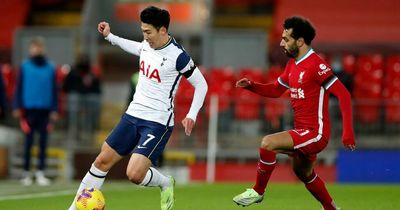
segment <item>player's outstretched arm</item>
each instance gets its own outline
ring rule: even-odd
[[[243,78],[237,81],[235,86],[238,88],[244,88],[249,90],[259,95],[272,98],[277,98],[281,96],[286,90],[287,88],[282,85],[277,81],[275,83],[271,83],[265,84],[254,82],[246,78]]]
[[[104,21],[103,21],[98,24],[98,32],[104,36],[106,40],[107,40],[112,43],[111,44],[119,46],[120,48],[129,53],[139,56],[142,48],[142,43],[122,38],[115,35],[111,33],[110,24]]]
[[[182,123],[185,129],[185,131],[186,135],[190,136],[191,133],[195,123],[197,116],[198,113],[204,102],[208,87],[207,83],[204,77],[201,73],[199,69],[196,67],[192,74],[188,79],[188,80],[192,85],[195,89],[193,98],[191,106],[189,111],[185,119],[182,120]]]
[[[342,120],[343,128],[342,141],[344,146],[348,149],[352,151],[356,149],[355,137],[354,133],[353,124],[352,109],[351,96],[350,94],[344,85],[338,80],[336,80],[329,88],[328,90],[338,98],[339,102],[340,109],[342,114]]]

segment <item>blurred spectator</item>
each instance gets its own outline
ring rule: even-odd
[[[32,184],[32,179],[30,171],[31,161],[31,151],[34,141],[34,134],[36,130],[40,135],[39,148],[39,160],[38,169],[35,174],[37,184],[42,185],[50,185],[50,180],[44,176],[44,171],[46,167],[46,154],[48,137],[48,133],[52,127],[52,123],[58,118],[57,109],[57,89],[55,77],[55,66],[49,62],[45,55],[45,44],[44,39],[40,37],[36,37],[31,40],[29,48],[29,52],[30,58],[24,61],[21,66],[17,81],[17,87],[14,100],[14,110],[13,115],[20,120],[21,129],[25,134],[24,159],[24,169],[23,176],[21,183],[27,186]]]
[[[131,102],[136,91],[136,86],[138,82],[139,76],[139,71],[138,71],[134,73],[133,73],[130,79],[130,92],[128,96],[127,102],[127,106],[129,106],[130,102]]]
[[[353,87],[353,77],[348,70],[347,72],[343,65],[342,60],[343,60],[342,55],[338,54],[336,55],[334,55],[331,62],[331,66],[333,71],[338,78],[345,86],[349,91],[351,94]]]
[[[91,68],[89,60],[87,56],[80,56],[77,62],[65,79],[63,86],[63,90],[67,95],[68,123],[69,131],[72,138],[81,138],[83,133],[88,133],[90,138],[94,132],[98,127],[98,124],[100,112],[100,108],[101,82],[97,75],[91,72]],[[77,129],[82,127],[82,130]]]
[[[0,70],[0,117],[1,119],[5,117],[7,109],[7,101],[6,90],[4,81],[2,72]]]

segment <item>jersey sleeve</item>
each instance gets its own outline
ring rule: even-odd
[[[176,67],[177,71],[178,71],[186,77],[184,78],[189,78],[193,73],[196,68],[196,66],[194,63],[194,62],[190,56],[184,51],[178,55],[176,62]]]
[[[338,78],[334,75],[331,69],[326,63],[322,62],[316,67],[315,73],[316,81],[327,90]]]
[[[120,47],[122,49],[127,52],[135,55],[140,56],[140,53],[143,46],[143,42],[139,42],[122,38],[111,33],[110,34],[104,38],[112,44],[112,45],[116,45]]]
[[[284,72],[278,77],[277,81],[280,85],[284,86],[284,87],[289,89],[290,88],[289,83],[289,68],[288,66],[290,65],[286,65]]]

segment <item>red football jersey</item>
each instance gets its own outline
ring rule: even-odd
[[[329,138],[330,132],[330,123],[328,106],[329,94],[326,90],[337,80],[327,63],[311,49],[307,54],[297,61],[290,59],[287,64],[285,70],[278,79],[278,82],[290,90],[290,94],[291,102],[294,113],[294,123],[295,129],[313,129],[327,138]]]

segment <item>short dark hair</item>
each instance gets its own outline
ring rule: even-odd
[[[142,22],[147,24],[151,24],[152,25],[158,30],[162,27],[164,27],[168,30],[169,25],[170,21],[170,15],[168,11],[167,10],[158,8],[154,6],[149,6],[141,12],[140,17]]]
[[[306,44],[310,45],[316,34],[316,31],[314,27],[309,20],[303,17],[299,16],[294,16],[287,18],[284,22],[283,27],[288,30],[288,29],[292,28],[292,32],[291,36],[295,39],[303,38]]]

